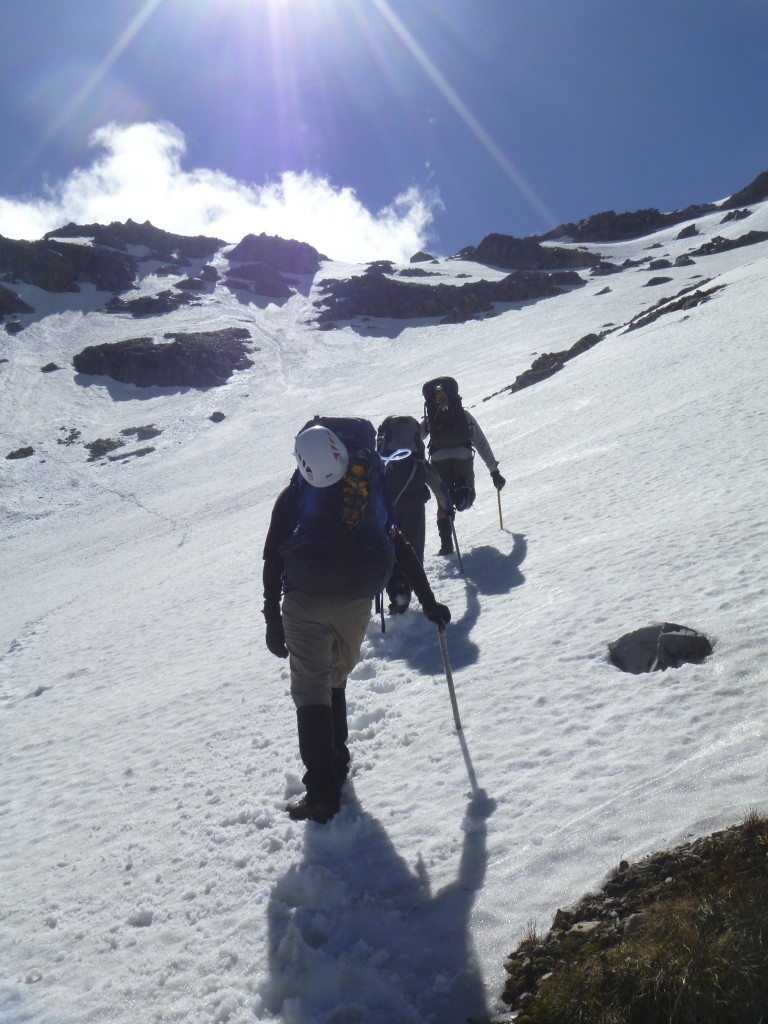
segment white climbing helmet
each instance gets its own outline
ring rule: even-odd
[[[304,430],[296,437],[294,453],[300,473],[309,484],[321,488],[327,487],[337,482],[345,475],[349,460],[347,449],[341,440],[329,429],[321,425],[315,425]]]

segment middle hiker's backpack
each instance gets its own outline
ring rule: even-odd
[[[377,432],[377,450],[384,457],[402,449],[410,450],[412,457],[391,461],[385,465],[385,479],[393,508],[397,505],[401,498],[406,495],[418,495],[423,500],[426,480],[425,461],[426,456],[424,443],[421,434],[421,425],[413,416],[395,415],[386,418],[380,425]]]
[[[424,410],[429,430],[429,453],[439,449],[463,446],[471,446],[471,427],[462,403],[456,380],[451,377],[440,377],[427,382],[423,385],[422,392],[425,402]]]
[[[295,525],[289,538],[283,545],[285,590],[295,589],[310,594],[349,597],[374,597],[384,589],[394,567],[394,545],[389,533],[393,518],[383,475],[382,460],[376,449],[376,434],[372,424],[365,419],[315,416],[301,430],[317,425],[325,426],[336,434],[346,447],[349,455],[349,462],[345,476],[335,484],[322,488],[311,486],[296,469],[290,484],[289,513]]]

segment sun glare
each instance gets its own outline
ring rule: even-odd
[[[370,0],[373,5],[387,22],[403,45],[426,73],[432,82],[490,156],[529,203],[548,223],[555,223],[555,217],[525,180],[510,158],[504,153],[450,84],[412,34],[392,9],[387,0]]]

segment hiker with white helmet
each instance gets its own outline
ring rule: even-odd
[[[436,601],[417,554],[393,523],[373,426],[364,419],[315,417],[298,433],[295,443],[296,472],[275,503],[265,544],[263,577],[267,648],[277,657],[290,659],[291,694],[296,708],[299,750],[306,772],[303,778],[307,793],[287,807],[292,819],[327,823],[339,810],[342,786],[349,769],[348,733],[345,689],[348,675],[356,665],[372,609],[373,598],[383,590],[395,565],[403,572],[417,596],[428,619],[442,628],[450,621],[450,610]]]

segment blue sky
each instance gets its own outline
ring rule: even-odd
[[[261,230],[310,241],[333,257],[353,260],[402,256],[420,244],[446,256],[494,231],[525,237],[606,209],[674,208],[724,197],[768,168],[768,7],[763,0],[580,0],[109,0],[4,0],[1,17],[6,45],[1,68],[0,235],[35,238],[62,220],[148,219],[170,230],[219,234],[231,241]]]

